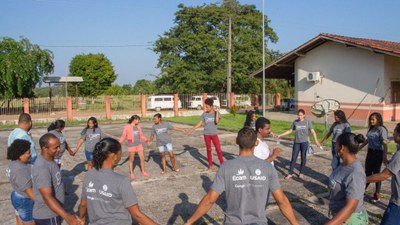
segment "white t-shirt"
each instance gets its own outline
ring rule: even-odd
[[[265,142],[258,138],[257,137],[258,142],[259,142],[257,146],[255,147],[254,152],[254,156],[263,160],[266,160],[272,153],[272,151],[270,151],[269,147]],[[275,165],[273,164],[275,163],[271,162],[272,165]]]

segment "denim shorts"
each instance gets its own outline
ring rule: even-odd
[[[29,198],[17,193],[18,192],[12,191],[11,196],[11,200],[12,204],[16,211],[20,219],[24,222],[28,222],[33,221],[32,213],[33,211],[33,206],[34,202]]]
[[[160,146],[158,146],[158,148],[161,154],[162,153],[168,151],[168,152],[172,152],[173,150],[172,145],[171,143],[167,143],[167,144]]]
[[[85,154],[87,161],[93,161],[93,152],[90,152],[85,150]]]

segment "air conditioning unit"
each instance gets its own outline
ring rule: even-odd
[[[307,76],[307,81],[310,82],[318,82],[322,79],[321,78],[320,72],[309,72]]]

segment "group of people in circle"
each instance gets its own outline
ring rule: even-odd
[[[87,220],[91,224],[132,224],[132,218],[142,224],[158,224],[140,210],[137,197],[130,181],[136,179],[133,169],[133,162],[136,152],[140,160],[141,175],[145,177],[151,175],[145,170],[143,141],[149,144],[156,138],[156,144],[162,159],[162,174],[166,173],[166,152],[169,155],[173,172],[179,172],[173,151],[172,141],[167,131],[174,130],[190,133],[204,124],[204,137],[210,172],[213,167],[211,141],[215,147],[220,165],[210,190],[202,199],[193,215],[185,223],[192,224],[206,213],[216,201],[221,194],[225,192],[227,207],[224,220],[226,224],[268,224],[265,211],[269,196],[274,197],[282,213],[291,224],[299,224],[289,201],[282,189],[273,163],[282,151],[280,147],[270,148],[264,139],[270,136],[277,138],[296,132],[289,172],[284,179],[292,179],[297,158],[300,152],[301,160],[298,177],[304,178],[304,169],[306,165],[306,152],[310,142],[309,137],[312,132],[316,146],[321,146],[332,134],[332,173],[329,177],[329,221],[325,224],[368,224],[368,217],[364,204],[364,195],[369,183],[377,183],[373,200],[380,201],[380,182],[392,176],[392,197],[383,217],[381,224],[397,224],[400,213],[400,153],[396,152],[389,162],[387,152],[388,132],[379,113],[372,113],[369,118],[369,127],[367,136],[353,134],[343,111],[337,110],[334,115],[335,121],[323,139],[319,142],[311,122],[305,118],[305,111],[301,109],[297,112],[298,117],[288,130],[279,135],[271,133],[271,122],[263,117],[257,117],[254,111],[249,111],[243,128],[237,133],[236,142],[239,146],[239,156],[232,160],[224,161],[217,131],[220,120],[219,108],[213,108],[213,99],[205,99],[205,111],[196,125],[189,129],[175,127],[163,121],[160,113],[154,115],[150,139],[145,137],[140,126],[140,117],[134,114],[125,126],[119,141],[103,133],[94,117],[89,118],[74,151],[69,146],[62,132],[66,123],[60,119],[50,125],[47,133],[42,136],[39,141],[41,152],[37,156],[34,142],[29,132],[32,126],[31,115],[23,113],[19,118],[18,127],[9,134],[7,156],[9,163],[7,172],[12,188],[11,201],[16,211],[17,224],[61,224],[64,219],[67,224],[85,224]],[[68,213],[64,210],[65,193],[60,171],[63,153],[67,150],[71,157],[75,155],[84,142],[88,169],[83,182],[79,216]],[[121,159],[122,151],[121,145],[126,141],[129,154],[129,178],[113,171]],[[365,170],[355,154],[367,144],[368,150],[365,166]],[[400,123],[395,128],[393,138],[396,143],[400,143]],[[388,166],[381,172],[382,163]]]

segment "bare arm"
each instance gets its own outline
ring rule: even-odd
[[[189,133],[192,133],[193,131],[201,126],[202,126],[203,122],[201,119],[194,127],[189,130]]]
[[[215,110],[216,115],[215,122],[217,125],[220,121],[221,120],[220,115],[219,113],[220,109],[219,107],[216,107],[216,112]]]
[[[287,219],[292,225],[298,225],[297,219],[295,217],[293,209],[288,199],[281,188],[280,188],[271,193],[276,201],[279,208],[281,212]]]
[[[53,197],[52,192],[52,188],[50,187],[43,187],[45,188],[40,188],[39,191],[42,196],[44,201],[49,208],[50,209],[55,213],[63,218],[69,225],[74,224],[72,225],[79,224],[83,224],[83,222],[75,215],[70,214],[66,212],[56,199]]]
[[[131,215],[135,220],[141,224],[146,225],[157,225],[157,223],[153,221],[153,220],[143,213],[141,212],[139,207],[138,204],[136,204],[127,208],[127,209]]]
[[[388,145],[387,141],[383,141],[383,163],[386,165],[388,163],[387,152],[387,143]]]
[[[28,188],[24,190],[24,191],[29,198],[33,201],[35,201],[35,199],[32,188]]]
[[[152,134],[149,139],[149,142],[152,142],[154,139],[155,135]]]
[[[77,144],[76,148],[75,153],[79,150],[80,146],[84,143],[84,139],[80,138]]]
[[[314,129],[311,129],[311,132],[313,136],[315,143],[317,146],[320,146],[320,144],[317,137],[316,133]]]
[[[321,146],[324,142],[324,141],[328,139],[332,133],[330,130],[323,138],[320,142]]]
[[[73,156],[75,155],[75,151],[74,153],[66,141],[66,148],[70,155]]]
[[[273,162],[280,154],[282,150],[280,149],[282,148],[274,148],[273,151],[272,155],[269,156],[266,160],[270,162]]]
[[[356,210],[358,202],[358,201],[359,200],[350,198],[346,200],[346,204],[332,219],[328,221],[325,225],[331,225],[342,224],[346,222],[350,217],[352,213]]]
[[[291,129],[288,130],[283,133],[279,135],[278,134],[278,138],[284,136],[291,134],[293,130]]]
[[[386,180],[386,179],[390,178],[393,174],[391,171],[386,168],[380,173],[374,174],[370,176],[367,177],[367,183],[373,183]]]
[[[366,145],[368,144],[368,139],[366,139],[359,147],[359,149],[361,149]]]
[[[217,200],[220,194],[215,191],[212,189],[210,189],[210,190],[203,198],[200,202],[195,212],[194,213],[188,220],[185,224],[186,225],[190,225],[192,224],[209,211],[209,210],[212,206]]]
[[[83,199],[82,198],[80,203],[79,210],[79,216],[82,221],[86,221],[87,209],[87,200]]]

